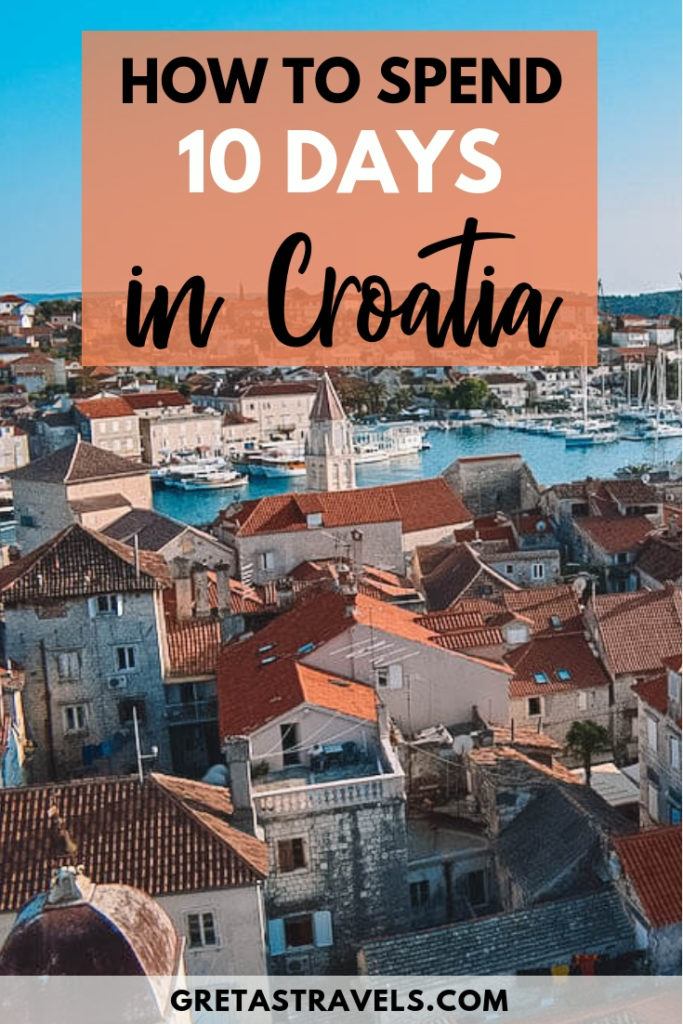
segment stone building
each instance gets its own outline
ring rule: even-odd
[[[10,932],[17,912],[39,889],[48,889],[53,870],[64,863],[65,833],[71,859],[83,866],[96,886],[130,885],[153,897],[184,941],[186,967],[190,975],[248,975],[265,973],[262,885],[267,873],[267,850],[262,841],[237,828],[230,792],[224,787],[153,773],[140,782],[138,777],[87,779],[62,784],[0,790],[0,945]]]
[[[131,546],[136,542],[141,550],[156,552],[170,564],[176,558],[188,559],[207,569],[213,569],[220,565],[227,565],[233,575],[233,551],[222,544],[213,536],[198,528],[170,518],[150,508],[132,508],[104,528],[102,532],[107,536]]]
[[[681,975],[681,829],[680,824],[675,827],[652,828],[634,835],[623,836],[615,839],[614,846],[620,876],[617,884],[634,918],[639,947],[645,950],[647,973],[659,975]]]
[[[633,689],[635,683],[661,676],[667,660],[681,657],[681,594],[679,589],[667,584],[663,590],[593,596],[585,608],[586,624],[610,678],[610,695],[612,744],[616,755],[625,761],[634,761],[637,755],[638,733],[637,697]]]
[[[660,674],[639,681],[633,688],[638,701],[638,755],[641,823],[645,828],[658,823],[681,824],[681,658],[668,660]]]
[[[345,491],[355,487],[355,467],[352,428],[328,374],[324,373],[319,383],[315,400],[310,413],[309,426],[305,450],[307,491]]]
[[[27,434],[23,429],[10,422],[0,422],[0,476],[25,465],[29,462],[29,443]]]
[[[74,444],[31,462],[10,474],[17,525],[16,542],[25,554],[52,538],[57,531],[75,522],[100,530],[132,507],[150,509],[152,503],[151,484],[147,468],[79,439]]]
[[[124,397],[116,395],[104,395],[99,397],[75,401],[74,408],[76,426],[84,440],[93,445],[127,459],[139,461],[141,454],[141,442],[138,418]]]
[[[223,389],[217,388],[199,389],[193,393],[192,400],[195,405],[212,407],[226,413],[236,413],[245,420],[255,421],[254,429],[260,441],[268,441],[278,437],[304,442],[308,431],[310,413],[316,396],[316,384],[304,382],[265,382],[247,384],[240,389]]]
[[[408,737],[439,722],[448,724],[470,720],[474,705],[486,721],[505,725],[509,719],[508,681],[513,672],[503,663],[443,646],[434,631],[420,624],[420,617],[395,605],[355,592],[346,583],[337,590],[305,593],[296,603],[253,635],[224,646],[219,664],[218,685],[219,709],[228,699],[224,693],[234,692],[236,678],[244,681],[247,690],[266,686],[270,677],[277,679],[291,659],[317,670],[376,689],[395,724]]]
[[[500,511],[510,513],[536,508],[539,500],[540,489],[525,461],[520,454],[499,454],[495,455],[466,457],[459,458],[445,469],[442,474],[448,484],[462,499],[475,516],[489,515]]]
[[[161,590],[170,583],[168,568],[162,559],[145,551],[137,554],[131,548],[73,524],[40,547],[0,571],[0,596],[3,607],[3,655],[24,667],[25,681],[23,697],[28,729],[35,746],[29,765],[31,781],[37,782],[98,771],[108,773],[135,768],[133,714],[136,710],[143,747],[148,753],[152,744],[158,746],[158,765],[170,764],[164,709]]]
[[[541,506],[554,525],[565,558],[572,561],[587,560],[603,571],[605,582],[614,590],[629,588],[629,581],[633,575],[632,563],[637,545],[646,539],[648,533],[663,524],[663,502],[655,487],[638,479],[611,479],[603,480],[588,478],[586,480],[555,484],[544,490],[541,499]],[[617,585],[621,578],[624,582],[622,586]]]
[[[286,576],[302,562],[332,558],[343,559],[357,566],[365,564],[403,574],[407,557],[417,545],[434,543],[471,524],[471,513],[440,477],[399,484],[345,491],[323,491],[315,493],[290,493],[232,504],[222,511],[212,525],[212,531],[222,543],[234,550],[237,575],[244,581],[260,584]]]
[[[353,973],[357,950],[365,938],[406,928],[409,919],[404,776],[389,739],[385,716],[378,725],[377,701],[373,689],[294,662],[285,663],[257,689],[245,693],[244,676],[226,676],[221,702],[221,733],[228,736],[226,750],[232,794],[242,793],[251,804],[269,850],[269,869],[265,895],[270,972],[277,974]],[[237,728],[247,736],[233,737]]]
[[[485,597],[491,598],[505,591],[518,589],[514,583],[487,563],[472,543],[443,543],[423,546],[414,549],[412,561],[412,578],[425,596],[429,611],[444,611],[460,600]]]
[[[581,632],[569,633],[558,630],[556,634],[532,637],[507,649],[504,658],[514,672],[510,685],[510,712],[515,724],[524,727],[533,726],[563,745],[567,732],[574,721],[591,720],[609,729],[611,718],[609,677]]]
[[[195,408],[189,398],[174,390],[157,390],[148,392],[128,392],[123,396],[138,420],[142,457],[146,464],[157,466],[178,452],[193,452],[211,456],[223,453],[222,418],[220,412],[208,407],[203,409]]]

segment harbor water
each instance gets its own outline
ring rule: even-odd
[[[655,466],[680,458],[681,438],[661,438],[657,440],[621,441],[585,448],[567,448],[563,438],[476,425],[446,431],[430,430],[425,436],[431,447],[422,452],[358,466],[356,471],[358,487],[373,486],[436,476],[454,460],[460,457],[519,452],[527,462],[539,483],[544,485],[588,477],[611,477],[618,470],[627,466],[648,464]],[[161,486],[154,489],[154,504],[158,511],[181,521],[196,525],[210,523],[222,508],[235,501],[305,489],[305,477],[289,478],[253,478],[241,488],[206,491],[185,491]]]

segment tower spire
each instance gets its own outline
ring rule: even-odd
[[[307,490],[335,491],[355,488],[355,469],[352,428],[327,371],[320,379],[310,415],[305,457],[307,474]]]

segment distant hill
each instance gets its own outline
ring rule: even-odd
[[[602,308],[613,314],[637,314],[645,316],[668,315],[681,317],[681,290],[662,291],[624,295],[607,295],[602,300]],[[23,297],[35,304],[45,300],[81,300],[81,292],[67,292],[65,293],[22,293]]]
[[[22,297],[35,304],[48,300],[81,300],[81,292],[51,293],[31,293],[21,292]]]
[[[637,294],[633,295],[607,295],[602,301],[602,308],[612,314],[635,314],[645,316],[668,315],[681,317],[681,290],[671,290]]]

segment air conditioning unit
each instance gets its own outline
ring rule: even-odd
[[[127,678],[124,676],[120,676],[118,677],[112,677],[108,682],[108,686],[110,690],[116,691],[120,691],[126,689],[128,682]]]
[[[285,963],[286,973],[290,975],[310,975],[310,957],[306,955],[298,955],[296,956],[290,956],[286,958]]]

